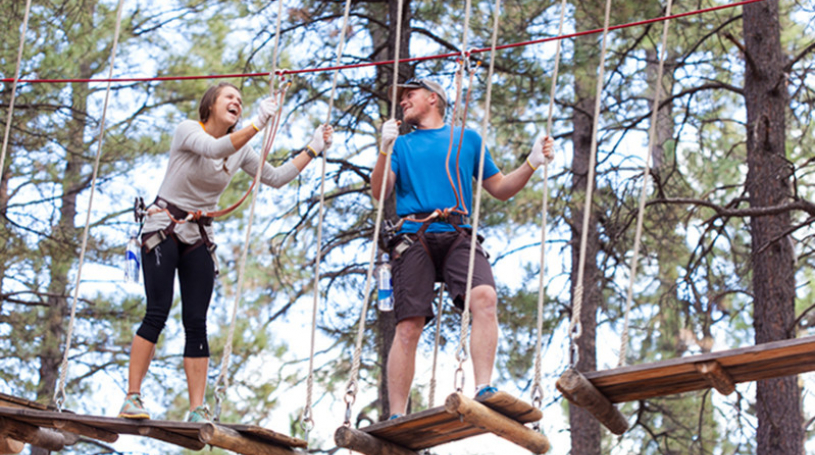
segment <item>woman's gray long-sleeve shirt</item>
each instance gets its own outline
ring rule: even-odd
[[[171,146],[168,164],[164,179],[159,189],[158,196],[186,211],[198,211],[209,212],[217,210],[218,201],[236,172],[241,169],[254,177],[257,172],[260,157],[248,144],[236,151],[228,134],[217,139],[205,132],[202,123],[191,120],[184,120],[176,129]],[[277,168],[268,163],[264,163],[261,178],[261,183],[277,188],[286,184],[296,177],[300,170],[290,161]],[[190,222],[177,225],[174,231],[180,241],[191,244],[201,239],[197,224]],[[162,212],[147,217],[143,231],[147,233],[166,228],[171,222],[167,214]],[[213,239],[212,227],[206,227],[208,238]]]

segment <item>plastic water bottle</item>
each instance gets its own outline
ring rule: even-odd
[[[378,309],[381,311],[392,311],[394,306],[393,293],[391,274],[391,268],[388,254],[383,254],[381,263],[377,271],[378,291]]]
[[[125,281],[132,283],[139,283],[141,256],[141,247],[137,236],[132,235],[127,243],[125,261]]]

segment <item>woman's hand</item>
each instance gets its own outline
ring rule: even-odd
[[[315,156],[319,156],[333,144],[333,127],[327,124],[318,126],[314,131],[312,139],[307,146],[313,152]]]

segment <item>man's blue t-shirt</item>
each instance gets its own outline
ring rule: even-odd
[[[397,214],[401,217],[419,213],[430,213],[437,209],[444,209],[456,206],[456,198],[448,176],[445,161],[450,143],[450,126],[446,125],[439,129],[418,129],[406,135],[398,137],[394,146],[391,165],[396,175],[395,189]],[[465,129],[458,165],[458,169],[463,195],[463,201],[468,213],[472,213],[471,208],[474,181],[477,177],[482,139],[475,131]],[[458,179],[456,173],[457,150],[461,129],[456,126],[453,138],[453,147],[448,164],[454,183],[458,188]],[[485,150],[484,181],[499,172],[488,150]],[[440,232],[455,231],[450,224],[437,222],[430,225],[426,232]],[[420,228],[420,223],[405,222],[400,233],[414,233]]]

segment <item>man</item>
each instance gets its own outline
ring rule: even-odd
[[[372,176],[373,196],[378,199],[384,179],[387,153],[392,153],[392,163],[387,175],[386,198],[396,189],[397,214],[405,220],[391,245],[396,330],[387,365],[391,419],[405,414],[415,367],[415,354],[424,325],[433,318],[434,281],[444,281],[456,305],[463,308],[466,291],[471,236],[467,216],[470,212],[473,182],[477,179],[482,140],[476,132],[464,129],[460,155],[456,156],[462,132],[459,127],[454,129],[453,150],[445,167],[451,138],[451,127],[443,121],[448,100],[443,88],[433,80],[419,79],[400,84],[397,92],[406,122],[415,130],[399,138],[398,121],[389,120],[382,127],[381,149]],[[472,317],[472,334],[470,346],[477,396],[496,390],[490,385],[498,338],[497,297],[491,267],[484,252],[479,245],[476,256],[470,302]],[[495,198],[505,201],[521,190],[538,167],[553,158],[553,139],[543,136],[535,141],[528,160],[506,176],[497,168],[488,151],[485,155],[482,187]]]

